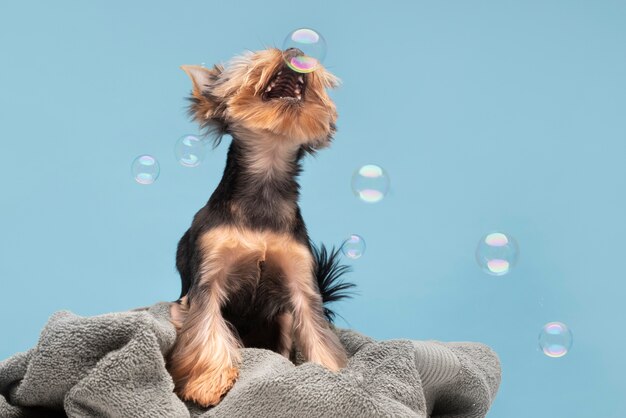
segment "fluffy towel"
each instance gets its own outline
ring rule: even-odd
[[[179,400],[173,392],[173,383],[165,367],[164,357],[175,341],[175,331],[169,320],[169,303],[160,303],[148,309],[83,318],[65,311],[54,314],[45,327],[35,348],[0,362],[0,418],[51,417],[299,417],[485,417],[500,383],[500,368],[498,359],[494,352],[482,344],[425,342],[405,340],[376,341],[352,331],[336,330],[350,357],[348,366],[338,373],[333,373],[316,364],[304,363],[297,366],[278,354],[263,349],[242,349],[243,360],[237,383],[217,406],[207,409]]]

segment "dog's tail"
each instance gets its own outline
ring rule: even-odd
[[[324,313],[328,321],[332,323],[337,314],[326,305],[334,302],[351,297],[354,293],[355,284],[341,280],[341,276],[351,271],[350,267],[346,265],[340,264],[340,249],[331,248],[329,252],[322,243],[319,248],[312,244],[313,255],[315,262],[315,271],[319,290],[321,294],[324,306]]]

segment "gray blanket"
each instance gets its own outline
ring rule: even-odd
[[[175,341],[175,330],[169,322],[169,304],[161,303],[145,310],[115,313],[92,317],[80,317],[69,312],[60,312],[53,315],[45,327],[35,348],[0,362],[0,418],[29,417],[286,417],[485,417],[500,384],[500,366],[496,354],[484,345],[475,343],[446,343],[403,340],[377,341],[349,330],[336,330],[350,357],[348,366],[338,373],[333,373],[316,364],[306,363],[295,365],[278,354],[263,349],[242,349],[243,361],[237,383],[217,406],[208,409],[181,402],[173,392],[173,383],[165,367],[164,357]]]

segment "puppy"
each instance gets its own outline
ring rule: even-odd
[[[174,380],[176,393],[183,399],[205,406],[216,405],[237,379],[240,347],[256,347],[270,349],[288,357],[298,350],[306,360],[320,364],[335,372],[346,365],[346,353],[330,326],[332,312],[323,304],[346,297],[351,284],[337,281],[347,268],[338,264],[338,251],[315,248],[311,243],[298,205],[300,162],[304,156],[329,145],[335,131],[336,109],[326,90],[338,86],[338,79],[322,67],[304,75],[294,71],[284,62],[302,51],[270,49],[257,52],[248,52],[212,69],[196,66],[183,66],[193,83],[190,113],[215,139],[217,146],[225,133],[232,137],[223,177],[206,205],[196,214],[190,227],[179,242],[176,262],[182,281],[181,297],[171,308],[172,320],[178,331],[177,339],[168,359],[168,368]]]

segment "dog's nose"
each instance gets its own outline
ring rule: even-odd
[[[303,56],[305,55],[303,51],[297,48],[291,48],[284,50],[283,53],[285,59],[289,60],[292,58],[299,56]]]

